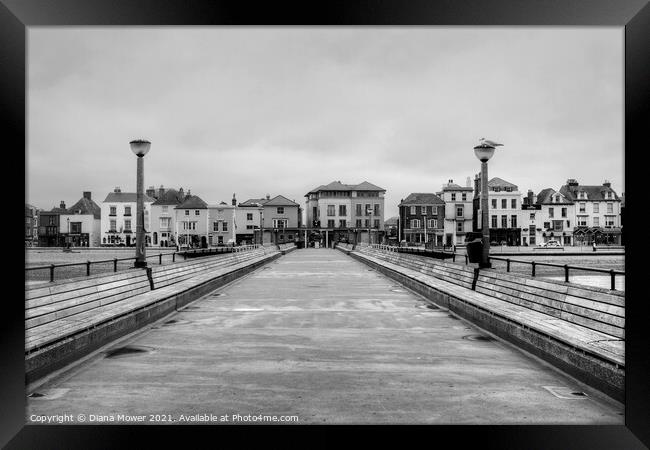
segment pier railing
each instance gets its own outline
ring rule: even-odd
[[[93,265],[96,267],[101,264],[106,265],[112,264],[112,272],[117,272],[118,270],[126,270],[134,268],[132,264],[127,264],[128,261],[135,261],[137,257],[131,257],[127,258],[115,258],[111,259],[80,262],[76,263],[54,264],[39,266],[25,267],[25,278],[28,279],[28,274],[37,271],[49,271],[49,282],[55,282],[55,273],[57,269],[85,266],[85,275],[90,276],[92,271],[91,269]],[[236,253],[254,250],[258,248],[259,244],[250,245],[223,247],[217,247],[187,250],[168,253],[162,253],[146,256],[146,260],[154,260],[154,263],[163,264],[163,259],[167,263],[172,263],[176,262],[177,257],[186,260],[190,258],[207,256],[228,253]],[[95,274],[109,272],[110,270],[95,271]],[[76,274],[73,276],[81,276]]]

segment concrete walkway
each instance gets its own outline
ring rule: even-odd
[[[325,249],[306,249],[295,251],[199,301],[141,333],[110,347],[134,352],[100,353],[69,373],[29,391],[38,396],[28,398],[27,424],[51,415],[70,415],[64,422],[79,423],[79,413],[90,424],[93,415],[123,423],[134,420],[117,415],[144,415],[143,424],[170,417],[177,423],[259,423],[259,415],[298,416],[298,423],[560,424],[624,424],[623,406],[448,313],[445,309],[428,308],[425,301],[340,251]],[[179,422],[185,415],[190,422]]]

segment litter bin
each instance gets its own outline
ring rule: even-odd
[[[472,241],[466,244],[466,251],[468,256],[469,262],[474,263],[479,263],[481,260],[483,247],[483,243],[481,239],[476,238]]]

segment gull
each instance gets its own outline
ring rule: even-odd
[[[489,145],[494,147],[499,146],[503,146],[503,144],[497,143],[494,142],[490,140],[486,140],[485,138],[481,138],[480,140],[481,144],[484,144]]]

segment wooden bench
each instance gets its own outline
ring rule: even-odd
[[[206,257],[164,266],[155,266],[151,268],[151,281],[144,269],[135,269],[110,275],[97,275],[87,279],[56,283],[52,285],[27,288],[25,294],[26,337],[25,348],[28,353],[101,323],[142,307],[158,299],[164,298],[183,287],[180,283],[189,281],[189,286],[207,278],[213,278],[231,270],[236,270],[252,261],[263,257],[265,253],[263,249]],[[150,290],[153,281],[154,291]]]
[[[613,371],[619,374],[624,370],[625,308],[624,293],[600,288],[503,273],[491,269],[478,271],[476,278],[473,267],[436,260],[416,255],[388,252],[366,247],[355,254],[435,289],[444,295],[451,296],[459,301],[547,338],[611,366]],[[622,384],[616,388],[615,396],[622,395]]]

